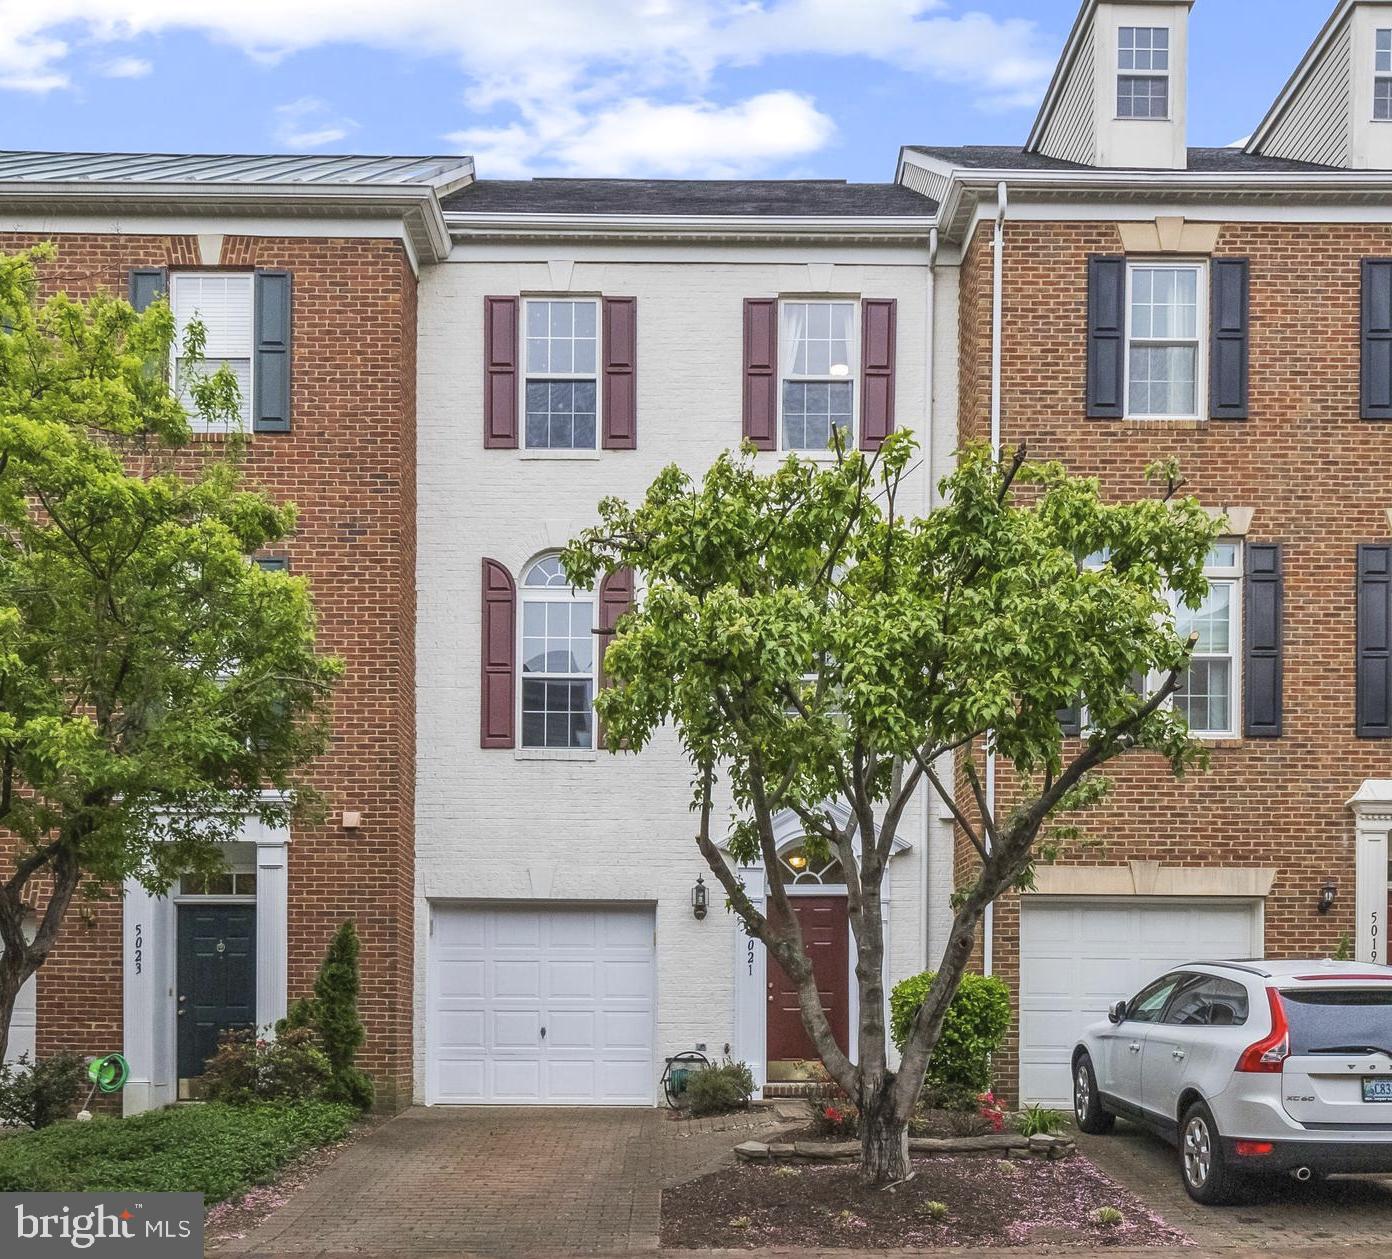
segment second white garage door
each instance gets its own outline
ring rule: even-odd
[[[1075,902],[1026,899],[1021,906],[1020,949],[1020,1091],[1022,1101],[1071,1108],[1071,1054],[1084,1027],[1105,1017],[1111,1003],[1134,995],[1147,982],[1175,966],[1201,959],[1230,960],[1262,954],[1261,921],[1258,902]]]
[[[651,909],[608,907],[435,907],[432,920],[427,1035],[429,1101],[441,1103],[651,1105],[654,1099],[654,921]]]

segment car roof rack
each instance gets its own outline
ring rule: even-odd
[[[1248,961],[1226,960],[1197,960],[1186,965],[1192,966],[1207,966],[1234,969],[1266,978],[1272,977],[1273,972],[1260,967]]]

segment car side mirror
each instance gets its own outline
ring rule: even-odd
[[[1108,1017],[1111,1023],[1115,1024],[1119,1024],[1124,1021],[1127,1015],[1127,1001],[1118,1001],[1111,1006],[1108,1012]]]

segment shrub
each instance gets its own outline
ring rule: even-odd
[[[286,1017],[277,1024],[278,1031],[312,1028],[317,1034],[330,1066],[330,1077],[324,1092],[326,1099],[347,1102],[365,1111],[373,1104],[374,1088],[371,1078],[354,1065],[355,1054],[364,1042],[365,1036],[357,1006],[360,982],[359,941],[353,921],[348,920],[341,925],[331,942],[315,981],[313,998],[299,998],[290,1006]]]
[[[1010,1019],[1009,990],[1000,978],[969,974],[964,976],[960,986],[949,1006],[927,1070],[925,1086],[947,1104],[973,1106],[975,1097],[991,1088],[991,1058],[1002,1046]],[[915,1017],[935,978],[933,971],[906,978],[894,987],[891,997],[891,1036],[901,1054]]]
[[[1109,1206],[1104,1206],[1094,1209],[1089,1216],[1091,1222],[1099,1226],[1107,1228],[1113,1228],[1123,1223],[1125,1217],[1119,1209]]]
[[[703,1067],[689,1074],[684,1098],[691,1114],[695,1116],[723,1113],[747,1107],[755,1087],[750,1069],[745,1063],[727,1060],[722,1063]]]
[[[101,1117],[85,1123],[70,1122],[0,1140],[0,1192],[202,1192],[209,1205],[270,1179],[281,1166],[308,1150],[342,1138],[350,1130],[357,1115],[350,1106],[313,1102],[290,1105],[231,1107],[217,1103],[167,1108],[124,1119]]]
[[[331,1074],[329,1060],[309,1028],[287,1028],[274,1040],[257,1037],[250,1029],[232,1029],[222,1035],[217,1053],[208,1063],[202,1078],[206,1098],[234,1105],[246,1105],[258,1102],[282,1102],[316,1100],[326,1096]]]
[[[940,1201],[922,1201],[917,1204],[917,1211],[934,1222],[941,1222],[947,1218],[949,1211],[948,1205]]]
[[[1037,1104],[1031,1104],[1023,1109],[1016,1117],[1016,1125],[1020,1133],[1025,1136],[1059,1133],[1063,1130],[1066,1122],[1064,1117],[1059,1111],[1047,1108]]]
[[[45,1128],[58,1120],[70,1117],[86,1079],[83,1059],[73,1053],[62,1053],[31,1061],[27,1054],[20,1054],[16,1061],[0,1066],[0,1123],[21,1125],[35,1130]]]
[[[858,1138],[860,1128],[860,1115],[858,1109],[850,1103],[830,1103],[820,1108],[816,1113],[813,1126],[819,1135],[849,1140]]]

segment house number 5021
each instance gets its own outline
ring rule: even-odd
[[[752,977],[755,972],[755,941],[751,938],[747,940],[746,957],[749,975]]]
[[[134,928],[134,972],[138,975],[142,973],[143,953],[143,924],[137,923]]]

